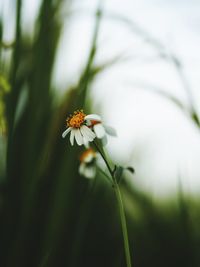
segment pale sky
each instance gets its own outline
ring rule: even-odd
[[[98,64],[123,53],[129,60],[119,63],[110,68],[99,76],[93,85],[91,95],[93,102],[93,112],[100,112],[107,124],[114,126],[118,133],[118,138],[110,138],[109,151],[116,161],[135,166],[136,173],[132,179],[134,184],[141,189],[149,192],[154,196],[173,194],[177,190],[180,178],[185,192],[198,194],[200,190],[200,130],[171,102],[141,87],[150,85],[162,88],[180,99],[184,104],[188,105],[188,100],[179,78],[173,66],[160,58],[157,50],[142,38],[136,34],[126,25],[108,18],[109,14],[114,13],[133,21],[164,45],[165,53],[175,53],[181,61],[184,67],[184,72],[188,79],[197,108],[200,114],[200,93],[199,89],[200,81],[199,71],[200,67],[200,1],[196,0],[185,1],[181,0],[104,0],[105,18],[102,23],[98,40],[99,49],[96,61]],[[91,38],[94,20],[93,14],[98,2],[94,0],[72,1],[74,13],[69,22],[65,25],[58,52],[53,81],[58,87],[61,95],[68,84],[75,83],[86,60]],[[24,19],[30,30],[33,28],[32,23],[37,12],[39,0],[25,0],[24,13]],[[6,39],[12,37],[12,30],[8,30]],[[0,0],[0,6],[6,2]],[[94,108],[98,106],[98,111]]]

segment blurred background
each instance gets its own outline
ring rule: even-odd
[[[124,166],[133,166],[135,170],[134,175],[127,173],[121,183],[121,187],[127,219],[133,267],[160,266],[175,266],[196,267],[200,266],[200,166],[199,162],[200,154],[200,78],[199,74],[200,62],[199,48],[200,44],[200,2],[196,0],[140,0],[110,1],[81,0],[0,0],[0,267],[88,266],[125,266],[123,242],[117,205],[113,189],[104,177],[99,172],[95,179],[86,179],[78,174],[79,156],[83,148],[77,146],[71,147],[68,138],[62,140],[61,135],[65,128],[65,118],[75,110],[83,108],[86,113],[96,113],[101,115],[105,123],[114,127],[118,134],[117,138],[109,138],[106,149],[112,162]]]

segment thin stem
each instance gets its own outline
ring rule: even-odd
[[[113,182],[113,187],[115,191],[116,196],[119,210],[121,223],[123,236],[124,244],[125,255],[126,259],[126,263],[127,267],[131,267],[131,261],[129,244],[127,226],[126,221],[125,212],[124,208],[121,194],[119,186],[115,177],[115,175],[114,170],[112,170],[107,160],[105,155],[99,147],[95,141],[93,143],[97,150],[99,152],[103,159],[105,163],[112,178]]]
[[[106,180],[112,184],[113,184],[113,182],[109,175],[100,168],[98,166],[97,168],[99,171],[100,172],[108,179]]]
[[[103,151],[102,153],[102,151],[99,147],[95,141],[93,141],[93,143],[96,148],[102,157],[106,165],[111,176],[114,182],[115,179],[114,174],[114,173],[109,164],[104,153]]]
[[[116,195],[118,202],[119,209],[121,222],[123,235],[124,241],[124,246],[126,259],[127,267],[131,267],[131,263],[130,250],[129,245],[128,234],[126,220],[124,208],[121,194],[119,186],[116,182],[114,187]]]

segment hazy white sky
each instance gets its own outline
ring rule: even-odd
[[[99,49],[96,61],[101,63],[122,53],[130,59],[117,64],[100,75],[94,84],[91,94],[94,104],[93,112],[97,112],[94,107],[98,106],[106,122],[116,127],[119,137],[110,140],[109,151],[113,153],[114,158],[121,163],[133,164],[136,170],[136,175],[131,179],[142,189],[150,192],[154,195],[165,195],[176,191],[179,177],[186,192],[199,193],[200,189],[200,132],[180,110],[172,103],[142,88],[143,85],[157,86],[179,98],[184,104],[188,105],[188,100],[179,78],[173,66],[160,58],[157,50],[142,38],[136,34],[126,25],[108,18],[108,14],[115,13],[125,17],[135,22],[163,44],[166,52],[175,53],[183,64],[185,73],[191,86],[198,110],[200,114],[200,93],[199,89],[200,81],[199,71],[200,67],[200,1],[196,0],[185,1],[181,0],[104,0],[104,8],[106,17],[102,23],[98,41]],[[55,68],[54,81],[58,86],[61,92],[66,88],[66,84],[75,83],[86,59],[90,43],[94,20],[93,14],[98,2],[94,0],[73,1],[73,10],[77,10],[66,25],[61,39],[57,61]],[[24,20],[30,29],[38,8],[39,0],[25,0],[24,13]],[[7,37],[12,36],[12,31],[8,30]],[[6,2],[0,0],[0,6]]]

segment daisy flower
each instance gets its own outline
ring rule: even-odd
[[[96,152],[91,148],[90,148],[86,150],[81,154],[80,159],[79,173],[83,176],[90,179],[95,177],[96,173],[96,164],[95,166],[96,160]]]
[[[83,110],[76,110],[73,115],[71,115],[66,119],[66,123],[67,129],[62,133],[62,137],[65,138],[69,132],[70,134],[70,142],[72,146],[74,143],[74,138],[79,146],[91,142],[95,139],[96,136],[92,130],[87,126],[86,125],[86,114],[84,114]]]
[[[96,114],[89,114],[91,115],[87,115],[85,118],[87,126],[93,130],[97,137],[97,138],[102,139],[103,143],[106,144],[107,142],[107,134],[111,136],[117,136],[116,131],[115,129],[102,123],[102,120],[100,116]]]

